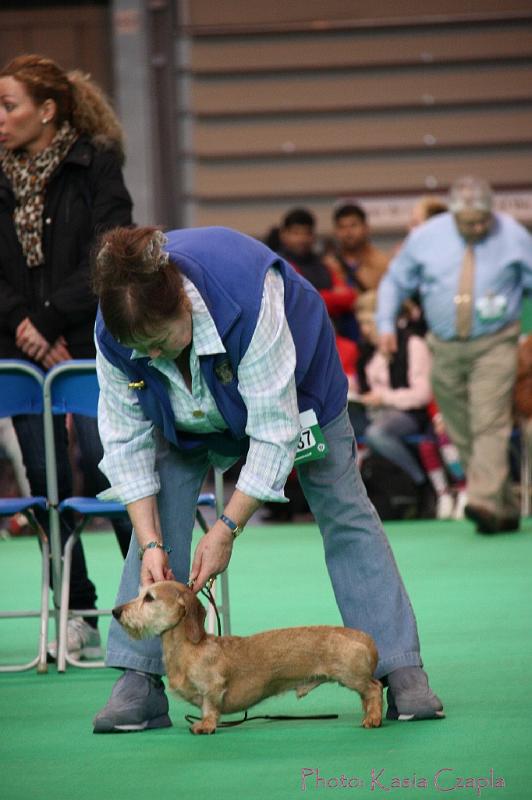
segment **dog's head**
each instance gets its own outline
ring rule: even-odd
[[[187,639],[197,645],[205,636],[204,624],[206,613],[204,608],[190,588],[176,581],[161,581],[143,588],[138,597],[128,603],[113,609],[113,615],[131,637],[135,639],[151,638],[160,635],[182,623]]]

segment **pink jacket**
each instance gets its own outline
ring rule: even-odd
[[[419,336],[411,335],[408,341],[408,387],[393,389],[390,385],[388,363],[385,357],[378,350],[365,367],[366,378],[371,391],[379,392],[382,396],[384,405],[403,411],[422,408],[428,404],[432,398],[432,390],[430,378],[431,362],[431,355],[425,340]]]

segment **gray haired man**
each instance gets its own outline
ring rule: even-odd
[[[395,350],[394,320],[403,299],[419,291],[429,331],[428,340],[433,357],[432,378],[434,393],[450,436],[457,446],[467,477],[468,504],[465,510],[466,516],[475,523],[478,532],[486,534],[518,530],[519,513],[509,474],[508,443],[512,425],[512,394],[516,373],[516,359],[523,291],[532,289],[532,238],[526,229],[510,217],[493,211],[492,191],[484,180],[468,176],[458,179],[450,189],[449,212],[437,216],[412,231],[397,254],[379,288],[377,317],[381,351],[389,353]]]

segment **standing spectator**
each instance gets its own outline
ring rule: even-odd
[[[121,125],[97,86],[79,72],[66,73],[52,60],[35,55],[24,55],[11,60],[0,73],[0,357],[29,359],[46,370],[65,359],[94,357],[93,331],[97,304],[89,284],[89,252],[96,235],[112,227],[131,224],[131,200],[122,178],[123,146]],[[36,416],[17,416],[14,423],[33,495],[46,495],[44,443],[42,421]],[[103,455],[95,420],[75,415],[74,422],[87,477],[99,475],[98,490],[108,485],[97,466]],[[88,578],[82,546],[79,542],[74,549],[70,596],[70,607],[94,609],[96,601],[95,587]],[[100,639],[94,618],[71,618],[68,630],[68,650],[76,657],[99,654]],[[56,441],[60,500],[72,494],[72,474],[68,459],[65,417],[56,417]],[[128,520],[113,521],[122,552],[127,552],[132,530]],[[61,530],[63,545],[70,532],[64,520]],[[56,643],[49,644],[50,654],[55,656]],[[46,514],[40,521],[47,526]]]
[[[512,424],[512,394],[516,372],[516,358],[522,295],[525,288],[532,288],[532,236],[510,216],[492,212],[492,191],[485,181],[472,177],[462,177],[454,183],[450,191],[449,213],[440,214],[411,232],[379,287],[378,320],[381,350],[388,354],[396,349],[395,318],[403,299],[419,289],[426,320],[430,330],[428,341],[433,354],[432,382],[436,400],[451,438],[456,445],[467,477],[468,497],[465,515],[476,524],[478,532],[516,531],[519,527],[519,510],[511,486],[508,458],[508,442]]]

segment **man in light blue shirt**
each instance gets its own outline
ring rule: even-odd
[[[492,211],[492,192],[487,183],[477,178],[463,176],[454,183],[450,191],[449,213],[439,215],[417,228],[409,235],[379,287],[377,317],[381,350],[387,354],[395,350],[395,320],[402,300],[419,291],[429,331],[428,341],[433,355],[432,378],[434,393],[449,433],[458,448],[467,476],[468,504],[464,513],[476,524],[479,533],[518,530],[519,514],[510,481],[508,461],[508,440],[512,425],[511,412],[522,299],[524,291],[532,289],[532,238],[525,228],[510,217]]]

